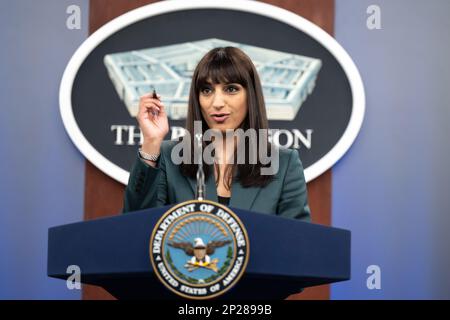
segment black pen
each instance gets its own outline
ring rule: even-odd
[[[153,87],[153,93],[152,98],[156,98],[157,99],[158,98],[157,95],[156,91]]]
[[[153,90],[152,98],[157,99],[159,100],[155,89],[154,87]],[[154,111],[152,108],[152,112],[151,110],[153,116],[158,116],[159,114],[159,112],[158,111]]]

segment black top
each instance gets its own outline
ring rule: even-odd
[[[229,205],[230,197],[226,197],[218,196],[218,201],[219,203],[227,206]]]

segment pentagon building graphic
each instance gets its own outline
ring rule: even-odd
[[[190,83],[193,72],[200,59],[211,49],[216,47],[231,46],[237,47],[244,51],[253,61],[261,79],[266,107],[269,120],[293,120],[306,98],[314,89],[317,76],[322,64],[320,60],[308,57],[212,38],[198,41],[111,54],[105,55],[104,60],[108,73],[119,96],[126,106],[130,115],[134,117],[137,115],[139,99],[141,95],[151,92],[154,88],[164,102],[169,119],[177,120],[186,118]]]

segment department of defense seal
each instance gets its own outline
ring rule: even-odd
[[[219,296],[227,291],[235,285],[243,274],[247,265],[249,254],[249,242],[247,233],[241,221],[229,208],[208,200],[190,200],[177,205],[166,212],[159,220],[155,226],[150,239],[150,259],[155,273],[161,282],[172,291],[183,297],[193,299],[207,299]]]

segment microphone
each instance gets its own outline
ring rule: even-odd
[[[195,137],[197,141],[197,152],[200,152],[199,162],[196,177],[197,181],[196,194],[196,198],[199,200],[204,200],[205,198],[205,178],[203,169],[202,156],[202,134],[200,133],[195,135]]]

